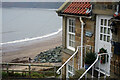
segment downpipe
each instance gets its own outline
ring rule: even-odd
[[[85,23],[83,22],[82,17],[79,17],[81,24],[81,64],[80,68],[83,68],[82,64],[83,66],[83,37],[84,27]],[[79,71],[79,66],[78,69]],[[80,54],[79,53],[79,55],[80,55]],[[80,56],[79,57],[80,59]]]

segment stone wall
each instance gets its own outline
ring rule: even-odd
[[[85,19],[85,25],[84,38],[84,45],[91,45],[93,49],[92,48],[92,52],[94,52],[95,46],[95,35],[96,31],[95,33],[96,30],[95,29],[96,25],[95,20],[87,19]],[[85,36],[86,32],[91,32],[92,34],[92,36],[91,37]]]
[[[63,49],[66,48],[66,35],[67,27],[65,26],[67,26],[66,22],[67,24],[67,19],[64,15],[62,18],[62,45]]]
[[[95,14],[104,15],[113,15],[116,10],[116,3],[114,2],[110,3],[112,2],[92,2],[93,6],[93,10],[91,11]]]
[[[120,76],[120,55],[114,53],[114,46],[112,46],[112,50],[113,54],[111,61],[111,73],[116,74],[114,75]],[[120,44],[120,22],[118,22],[119,24],[118,23],[116,27],[117,29],[117,34],[114,34],[113,32],[112,37],[114,42],[119,42]]]

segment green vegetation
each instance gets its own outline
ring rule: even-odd
[[[34,73],[31,73],[31,78],[44,78],[44,74],[36,72],[32,72]],[[28,76],[30,75],[28,74],[27,74]]]
[[[11,73],[3,72],[2,73],[2,78],[5,79],[3,78],[14,77],[22,77],[22,74],[21,73],[17,73],[9,72]]]
[[[60,76],[56,73],[54,73],[54,69],[52,67],[51,69],[42,71],[43,72],[31,72],[30,76],[28,72],[24,73],[26,72],[20,73],[22,72],[17,73],[19,72],[13,72],[15,73],[11,72],[7,73],[8,72],[2,72],[2,77],[3,79],[10,78],[17,78],[15,77],[22,78],[30,78],[28,77],[33,78],[50,78],[55,76],[58,77]]]
[[[106,57],[107,59],[107,63],[108,61],[109,57],[108,53],[107,55],[101,55],[101,59],[100,63],[103,64],[105,64],[106,62]],[[100,49],[98,54],[107,53],[107,49],[102,48]]]
[[[95,61],[96,57],[96,54],[91,52],[92,53],[87,53],[85,59],[85,64],[91,64]]]
[[[8,74],[6,72],[2,72],[2,78],[4,78],[8,77]]]

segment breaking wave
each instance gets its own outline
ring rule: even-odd
[[[19,40],[12,41],[8,42],[0,43],[1,45],[6,44],[10,44],[23,42],[35,40],[44,38],[52,36],[57,34],[61,32],[62,30],[62,28],[58,29],[58,30],[59,31],[51,33],[43,36],[31,38],[27,38]]]

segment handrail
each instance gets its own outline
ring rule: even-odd
[[[109,53],[101,53],[103,54],[98,54],[96,59],[92,65],[82,74],[78,80],[82,79],[83,77],[83,75],[84,77],[86,73],[95,65],[98,60],[99,56],[104,55]]]
[[[58,74],[60,74],[60,71],[69,61],[70,60],[75,56],[78,51],[78,48],[82,46],[77,46],[77,49],[73,55],[61,66],[57,71]]]
[[[70,61],[72,57],[73,58],[76,54],[78,52],[78,48],[82,46],[79,46],[77,46],[77,50],[75,52],[64,64],[58,69],[56,73],[60,74],[60,70],[69,62],[69,59]],[[86,45],[84,46],[82,47],[91,47],[91,45]]]

